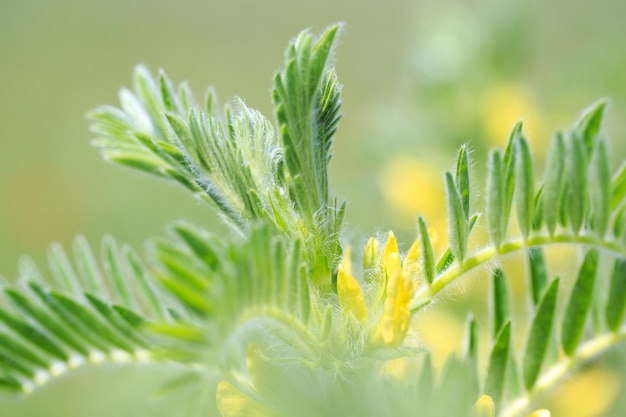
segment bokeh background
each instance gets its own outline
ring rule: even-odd
[[[216,232],[224,230],[212,212],[178,188],[101,161],[89,144],[90,135],[84,113],[99,104],[116,102],[118,88],[130,85],[132,68],[142,62],[153,70],[163,67],[174,81],[188,80],[199,98],[208,85],[214,85],[222,101],[239,94],[248,104],[271,116],[270,86],[273,74],[280,67],[286,42],[304,27],[319,30],[338,20],[347,23],[338,48],[337,70],[344,85],[344,118],[340,127],[331,168],[331,183],[337,194],[347,196],[349,239],[357,246],[368,236],[393,228],[406,248],[414,236],[415,215],[422,212],[439,232],[439,246],[445,242],[441,172],[452,167],[457,146],[468,141],[474,150],[477,178],[482,178],[486,149],[504,142],[513,123],[522,116],[528,136],[540,157],[554,130],[566,128],[588,104],[601,97],[611,98],[607,131],[612,137],[614,166],[624,158],[626,147],[626,55],[624,51],[626,3],[619,0],[571,1],[559,0],[459,0],[443,2],[434,0],[333,0],[301,1],[124,0],[94,1],[66,0],[0,0],[0,274],[12,282],[17,276],[17,258],[26,253],[43,265],[48,245],[55,240],[69,247],[74,236],[82,233],[95,245],[105,233],[139,248],[147,238],[162,235],[168,222],[184,217]],[[0,416],[136,415],[132,406],[111,412],[111,404],[132,403],[140,392],[148,396],[152,385],[125,370],[113,369],[95,376],[86,371],[52,386],[23,403],[0,400]],[[554,415],[589,417],[606,413],[622,385],[612,380],[605,386],[618,387],[602,404],[605,409],[565,409]],[[592,369],[587,385],[573,387],[585,392],[609,378],[602,367]],[[455,329],[459,322],[441,316],[438,322]],[[76,407],[74,396],[87,398]],[[108,381],[127,381],[112,387]]]

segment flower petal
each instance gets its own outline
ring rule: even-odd
[[[411,246],[403,262],[402,266],[405,272],[411,275],[415,274],[418,270],[419,266],[420,246],[420,242],[419,239],[416,239]]]
[[[351,270],[350,251],[348,247],[344,253],[343,259],[338,267],[337,282],[337,289],[340,306],[345,313],[349,312],[362,323],[367,320],[367,311],[363,293],[359,284],[352,274]]]
[[[412,282],[409,276],[400,269],[396,269],[393,274],[389,279],[387,285],[385,302],[382,316],[373,333],[373,342],[391,347],[397,347],[403,342],[409,327],[411,318],[411,314],[408,306],[412,298],[414,291]]]
[[[397,243],[394,234],[390,231],[386,242],[383,250],[382,261],[382,265],[388,279],[393,275],[395,271],[401,269],[401,261]]]

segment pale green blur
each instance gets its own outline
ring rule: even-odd
[[[111,0],[106,2],[69,0],[1,0],[0,5],[0,274],[11,281],[17,278],[17,258],[24,253],[33,256],[42,265],[48,243],[57,240],[68,246],[75,234],[85,234],[94,245],[106,233],[138,247],[148,238],[162,234],[169,221],[183,217],[215,230],[223,230],[212,212],[177,187],[104,163],[87,143],[91,137],[83,113],[101,103],[115,104],[118,88],[130,84],[133,65],[143,63],[153,70],[163,67],[174,81],[188,80],[199,98],[207,85],[213,84],[222,100],[240,94],[250,106],[271,115],[269,90],[274,72],[279,68],[288,39],[307,26],[319,30],[335,21],[347,22],[337,53],[339,78],[344,85],[344,118],[339,130],[331,171],[334,190],[348,198],[348,226],[356,229],[354,240],[393,226],[407,243],[414,234],[412,215],[385,198],[383,172],[399,155],[410,155],[441,170],[452,167],[452,155],[459,144],[469,140],[478,157],[490,145],[489,106],[511,92],[522,92],[520,111],[540,116],[533,145],[542,146],[555,128],[563,128],[578,115],[579,110],[597,98],[607,96],[613,100],[608,117],[613,146],[623,156],[626,130],[626,56],[623,52],[625,3],[618,0],[598,0],[594,2],[542,1],[346,1],[285,2],[271,1],[187,1]],[[136,407],[147,399],[159,379],[147,372],[147,386],[142,376],[122,377],[98,370],[94,379],[89,371],[49,387],[23,403],[0,402],[0,416],[135,416]],[[128,410],[118,410],[116,403],[128,404]],[[49,410],[51,397],[60,408]]]

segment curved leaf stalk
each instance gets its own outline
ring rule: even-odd
[[[493,247],[488,247],[473,254],[465,259],[461,265],[457,264],[444,271],[428,286],[420,287],[411,303],[411,310],[414,314],[430,303],[432,299],[460,277],[467,273],[491,262],[502,256],[526,249],[553,244],[570,244],[591,246],[621,255],[626,257],[626,247],[619,242],[606,240],[596,236],[588,235],[577,235],[569,233],[557,233],[553,235],[538,235],[532,236],[527,239],[521,238],[505,241],[499,248]]]
[[[18,379],[23,394],[30,394],[36,389],[49,383],[52,379],[60,377],[64,375],[69,371],[75,370],[89,366],[98,366],[106,363],[121,364],[148,364],[165,363],[156,359],[149,350],[143,349],[139,349],[131,353],[117,349],[107,353],[97,351],[93,351],[86,357],[79,355],[71,355],[67,362],[56,361],[52,362],[49,368],[45,369],[44,368],[36,369],[32,378]]]
[[[604,333],[593,338],[580,345],[572,357],[565,356],[540,376],[536,384],[532,390],[525,395],[516,400],[512,401],[509,407],[502,411],[499,415],[501,417],[517,417],[522,415],[532,403],[536,399],[542,394],[550,390],[574,369],[580,365],[610,349],[618,343],[626,340],[626,327],[621,327],[618,332]]]

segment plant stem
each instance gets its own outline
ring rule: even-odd
[[[569,357],[565,356],[540,377],[535,387],[523,397],[512,402],[510,406],[501,413],[499,417],[515,417],[526,411],[527,407],[539,396],[556,385],[567,373],[580,364],[609,349],[621,341],[626,340],[626,327],[622,327],[618,332],[605,333],[597,336],[581,345],[577,350],[573,357]]]
[[[626,247],[599,237],[586,235],[577,235],[566,233],[561,234],[532,236],[527,239],[519,238],[503,242],[499,248],[493,247],[488,247],[466,258],[461,264],[457,263],[443,272],[433,281],[432,285],[422,287],[415,295],[411,304],[411,313],[415,314],[428,304],[439,293],[458,278],[470,271],[492,261],[498,257],[533,247],[554,244],[573,244],[594,246],[626,257]]]

